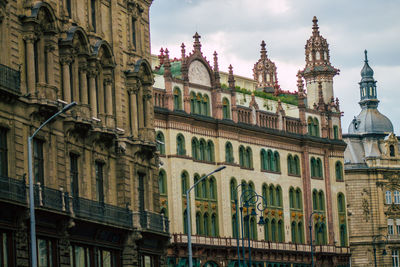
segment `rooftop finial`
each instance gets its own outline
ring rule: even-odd
[[[318,20],[316,16],[314,16],[312,22],[313,22],[313,26],[312,28],[313,30],[313,34],[317,34],[316,35],[319,33],[318,28],[319,30],[318,21]]]
[[[264,40],[262,40],[261,47],[261,58],[266,58],[266,44]]]
[[[364,50],[365,58],[365,63],[368,63],[367,52],[367,50]]]
[[[195,39],[194,44],[193,46],[195,51],[200,51],[201,49],[201,44],[199,40],[202,37],[196,32],[194,36],[192,37]]]
[[[229,88],[234,89],[235,87],[235,81],[233,73],[233,68],[231,64],[230,64],[228,68],[229,70],[228,82]]]
[[[214,57],[214,71],[217,72],[219,71],[218,62],[218,57],[217,57],[218,55],[216,51],[215,50],[213,55]]]

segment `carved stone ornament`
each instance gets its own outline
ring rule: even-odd
[[[386,212],[385,211],[385,215],[390,216],[399,216],[400,214],[400,205],[398,204],[396,204],[392,203],[388,208]]]
[[[365,197],[362,202],[362,206],[364,218],[365,222],[368,222],[369,221],[370,213],[370,209],[368,201]]]

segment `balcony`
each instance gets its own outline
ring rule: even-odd
[[[34,188],[34,193],[35,207],[49,209],[60,212],[69,212],[69,200],[68,193],[64,193],[63,191],[54,189],[37,184]]]
[[[78,197],[78,198],[73,199],[73,211],[76,217],[84,219],[97,221],[109,224],[121,226],[121,227],[132,228],[132,215],[131,211],[127,208],[122,208],[117,206],[111,205],[105,203]]]
[[[26,193],[26,183],[24,179],[23,180],[19,180],[7,177],[1,177],[0,175],[0,199],[2,199],[8,201],[17,202],[23,204],[27,204]]]
[[[139,226],[139,228],[143,231],[147,231],[159,233],[163,233],[168,234],[169,232],[169,223],[168,218],[161,214],[156,213],[147,211],[143,211],[141,212],[137,212],[133,213],[133,221],[135,226]]]
[[[19,70],[15,70],[11,68],[4,65],[0,64],[0,89],[10,94],[18,95],[21,93],[20,90],[20,72]]]

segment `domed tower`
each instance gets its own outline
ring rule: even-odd
[[[277,69],[275,63],[270,60],[267,56],[266,47],[264,39],[261,44],[261,57],[253,67],[253,73],[254,79],[257,83],[257,90],[259,90],[267,92],[274,93],[275,87],[277,87]]]
[[[333,77],[339,73],[339,70],[333,67],[330,62],[329,47],[327,40],[320,35],[317,18],[314,16],[313,20],[312,35],[308,40],[305,47],[306,65],[302,73],[306,81],[307,95],[307,104],[308,108],[312,108],[315,102],[317,105],[319,101],[318,86],[320,81],[322,86],[323,99],[326,104],[328,104],[333,96]]]
[[[393,126],[390,120],[384,115],[379,112],[377,108],[380,101],[377,98],[377,93],[376,82],[373,77],[374,73],[372,69],[368,64],[367,51],[365,50],[365,62],[363,67],[361,71],[360,92],[360,101],[359,103],[362,109],[359,115],[353,119],[349,126],[348,131],[349,134],[385,134],[393,132]]]

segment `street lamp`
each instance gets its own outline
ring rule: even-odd
[[[381,235],[374,236],[372,244],[373,244],[374,260],[374,266],[377,267],[376,250],[375,242],[378,237],[385,237],[386,241],[386,245],[388,242],[388,237],[387,235],[383,235],[379,234]],[[386,249],[384,248],[382,252],[383,257],[384,256],[387,255]]]
[[[28,162],[29,184],[29,192],[30,214],[30,218],[31,240],[31,267],[37,267],[37,259],[36,236],[36,230],[35,213],[34,204],[33,177],[32,154],[32,141],[35,136],[43,127],[54,119],[61,114],[65,112],[77,104],[76,102],[71,102],[73,103],[68,104],[61,110],[56,113],[47,120],[41,125],[39,127],[32,135],[33,136],[28,137]]]
[[[191,232],[190,215],[190,203],[189,194],[192,189],[202,181],[208,177],[209,176],[226,168],[226,166],[222,166],[220,167],[208,174],[202,177],[191,187],[186,191],[186,196],[187,202],[186,206],[187,206],[186,212],[187,216],[187,222],[188,242],[188,253],[189,263],[189,267],[193,267],[192,256],[191,236]]]
[[[312,227],[313,223],[312,216],[314,214],[318,214],[320,213],[315,211],[311,213],[309,219],[309,234],[310,238],[311,254],[311,267],[314,267],[313,252],[313,246],[312,231]]]

